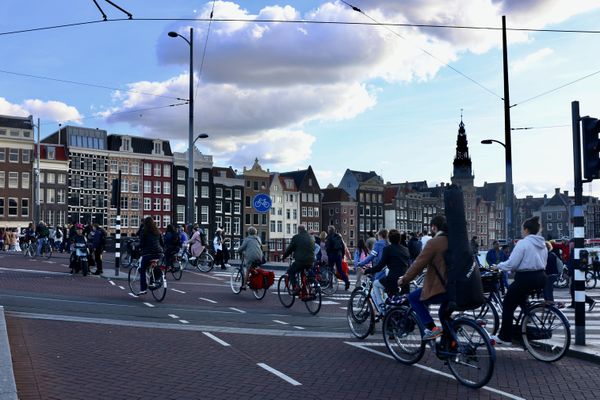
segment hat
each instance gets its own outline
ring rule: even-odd
[[[77,228],[75,229],[84,229],[84,228],[83,224],[79,223],[77,223],[75,227]]]

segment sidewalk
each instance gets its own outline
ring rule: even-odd
[[[16,385],[14,375],[11,352],[8,337],[6,324],[4,314],[4,307],[0,305],[0,400],[18,400]]]

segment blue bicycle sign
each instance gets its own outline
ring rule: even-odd
[[[263,213],[268,212],[272,205],[272,201],[270,197],[266,194],[258,194],[254,199],[253,205],[257,212]]]

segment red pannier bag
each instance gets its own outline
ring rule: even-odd
[[[342,269],[346,275],[347,276],[349,277],[349,266],[346,260],[344,258],[342,261]],[[337,278],[340,279],[341,279],[341,275],[340,275],[337,270],[335,273]]]
[[[268,271],[260,268],[256,268],[252,274],[251,272],[250,281],[250,286],[255,289],[259,289],[268,288],[273,285],[275,279],[275,275],[273,271]]]

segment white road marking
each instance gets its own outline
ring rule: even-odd
[[[111,280],[108,281],[111,285],[116,286],[115,282],[114,282]]]
[[[272,320],[275,322],[279,324],[285,325],[289,325],[289,323],[283,321],[277,320]]]
[[[155,306],[153,304],[146,302],[143,303],[143,304],[151,308],[154,308]]]
[[[126,289],[122,286],[118,286],[121,290],[125,290]]]
[[[217,304],[217,301],[216,301],[209,299],[201,297],[197,298],[199,299],[213,304]]]
[[[200,276],[204,276],[209,278],[221,281],[223,280],[219,277],[216,277],[211,275],[208,273],[201,273],[193,271],[190,271],[190,273]]]
[[[178,321],[181,322],[183,324],[189,324],[189,321],[181,319]]]
[[[339,302],[331,301],[322,301],[321,304],[324,305],[335,305],[340,304]]]
[[[294,326],[294,328],[301,330],[305,330],[305,328],[300,326]]]
[[[338,307],[343,310],[347,310],[347,307]]]
[[[187,294],[185,293],[187,292],[183,291],[177,289],[171,288],[171,290],[182,294]]]
[[[127,294],[133,297],[138,297],[138,296],[130,292]]]
[[[208,332],[202,332],[203,334],[220,344],[227,347],[228,346],[230,346],[230,344],[220,339],[212,334]]]
[[[168,314],[168,316],[174,319],[179,319],[179,317],[177,315],[173,314]]]
[[[289,383],[295,386],[297,386],[301,385],[301,383],[297,381],[277,370],[264,363],[257,363],[257,365],[271,373],[275,375]]]
[[[230,309],[237,312],[241,313],[245,313],[247,312],[233,307],[229,307],[229,309]]]
[[[361,343],[347,342],[343,342],[352,346],[381,356],[390,359],[395,360],[393,356],[381,352],[376,350],[371,349],[367,347],[363,347]],[[486,390],[500,395],[509,398],[516,400],[525,400],[524,398],[487,386],[485,386],[480,389],[482,390]],[[457,379],[453,375],[446,373],[440,371],[420,364],[413,364],[413,366],[435,374],[436,374],[455,380]]]

